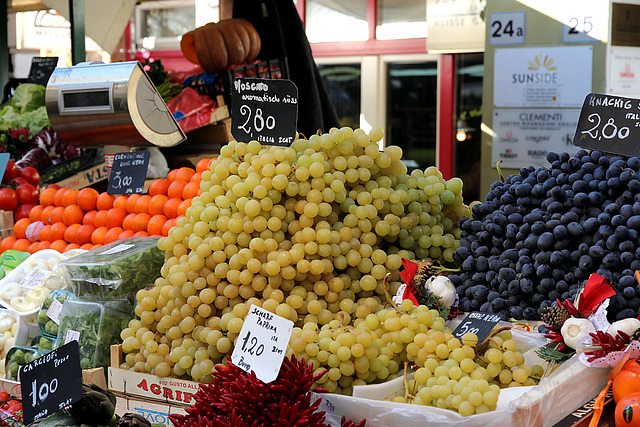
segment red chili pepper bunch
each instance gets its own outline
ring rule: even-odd
[[[24,426],[23,419],[23,408],[21,402],[11,397],[7,392],[1,391],[0,394],[0,426],[20,427]]]
[[[616,351],[623,351],[628,346],[631,341],[631,337],[626,333],[619,330],[614,338],[609,332],[597,331],[594,333],[590,333],[593,345],[601,348],[598,350],[585,351],[585,354],[590,356],[586,361],[591,362],[600,358],[605,357],[610,353]]]
[[[356,423],[350,420],[348,420],[343,416],[341,420],[341,427],[365,427],[366,423],[366,419],[363,419],[360,423],[356,424]]]
[[[228,366],[219,365],[215,368],[213,384],[202,384],[195,396],[195,404],[186,409],[187,415],[170,414],[170,419],[176,427],[255,427],[267,425],[284,427],[288,426],[325,427],[325,412],[317,411],[321,398],[312,404],[310,390],[313,383],[327,372],[324,371],[314,376],[312,366],[308,366],[304,360],[299,361],[292,355],[290,359],[285,357],[278,378],[267,385],[257,378],[254,372],[247,373],[236,366],[228,359]]]

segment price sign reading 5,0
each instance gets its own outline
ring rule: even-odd
[[[293,322],[256,306],[252,306],[244,322],[231,357],[233,363],[246,372],[254,371],[257,377],[264,382],[268,383],[276,379],[280,370],[293,328]]]
[[[234,80],[231,102],[232,130],[233,136],[239,141],[245,141],[256,140],[262,144],[284,146],[290,146],[293,142],[296,133],[297,111],[297,88],[294,83],[289,80],[272,80],[249,78],[238,78]]]

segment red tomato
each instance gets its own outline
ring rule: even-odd
[[[11,182],[11,184],[15,185],[15,187],[16,187],[27,184],[31,185],[29,182],[29,181],[24,178],[20,177],[15,177]]]
[[[4,391],[0,391],[0,402],[5,402],[9,400],[10,399],[10,395],[6,392]]]
[[[56,184],[49,184],[45,187],[48,188],[53,188],[57,190],[58,189],[63,188],[60,185]]]
[[[0,210],[13,211],[17,208],[18,204],[18,198],[14,190],[7,188],[0,188]]]
[[[29,213],[34,206],[36,206],[36,204],[28,203],[30,204],[23,204],[19,205],[14,214],[14,218],[16,222],[17,221],[22,218],[29,217]],[[0,401],[2,400],[0,396]]]
[[[30,184],[25,184],[17,187],[15,191],[18,198],[19,205],[28,204],[34,204],[38,203],[38,191],[36,187]]]
[[[21,177],[25,178],[28,182],[34,186],[38,186],[40,182],[40,176],[36,168],[30,167],[23,167],[25,168],[18,169],[18,176]]]
[[[14,162],[10,160],[9,160],[5,170],[5,172],[2,178],[2,183],[4,184],[8,183],[12,180],[17,176],[17,168]]]

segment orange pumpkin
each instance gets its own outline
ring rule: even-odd
[[[261,48],[260,38],[254,26],[244,19],[227,19],[214,23],[209,23],[183,35],[180,43],[183,54],[189,61],[199,65],[207,72],[215,72],[226,69],[231,66],[244,64],[255,60]]]
[[[612,384],[614,398],[615,402],[619,402],[623,397],[640,391],[640,359],[629,359],[623,366],[620,372],[615,377]],[[640,417],[640,412],[637,416]]]
[[[640,427],[640,393],[633,393],[623,397],[617,404],[615,410],[615,423],[616,427],[620,427],[624,426],[631,427]]]

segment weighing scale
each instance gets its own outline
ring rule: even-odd
[[[61,139],[74,146],[87,146],[104,145],[107,168],[111,167],[115,152],[130,151],[131,147],[137,144],[148,144],[159,147],[171,147],[183,142],[186,137],[155,87],[138,61],[128,61],[105,64],[100,62],[81,63],[71,67],[56,68],[49,79],[46,90],[46,107],[51,125]]]

